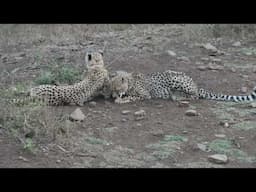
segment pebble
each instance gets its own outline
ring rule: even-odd
[[[79,121],[83,121],[85,119],[85,115],[83,113],[80,108],[78,108],[70,114],[71,121],[72,120]]]
[[[207,66],[207,69],[212,70],[223,70],[224,68],[224,67],[213,63],[209,63]]]
[[[120,121],[125,122],[127,121],[127,119],[123,119]]]
[[[247,87],[242,87],[241,89],[241,93],[247,93],[248,89],[247,91]]]
[[[126,115],[130,113],[132,111],[128,110],[123,110],[121,113],[121,114]]]
[[[137,111],[133,114],[136,116],[145,116],[146,114],[147,113],[143,110],[138,110],[140,111]]]
[[[249,106],[252,108],[256,108],[256,102],[252,102],[252,104],[251,102]]]
[[[61,160],[56,160],[56,163],[61,163]]]
[[[229,123],[225,121],[221,121],[218,123],[222,126],[227,127],[225,128],[229,127]]]
[[[140,111],[136,111],[134,114],[135,118],[136,121],[141,120],[145,118],[146,112],[143,110],[138,110]]]
[[[167,52],[170,56],[175,57],[177,54],[174,52],[170,50],[167,51]]]
[[[198,114],[196,110],[189,109],[191,110],[187,110],[185,113],[185,115],[190,116],[197,116]]]
[[[198,143],[197,146],[199,149],[205,152],[210,152],[211,151],[208,147],[207,145]]]
[[[228,157],[226,155],[220,154],[216,154],[208,156],[208,160],[213,163],[220,164],[224,164],[228,163]]]
[[[221,138],[225,138],[227,136],[223,134],[215,134],[215,137]]]
[[[204,57],[200,59],[203,61],[209,61],[209,58]]]
[[[144,118],[144,116],[137,116],[139,117],[135,117],[135,121],[143,120]]]
[[[184,56],[180,56],[182,57],[178,57],[178,59],[186,62],[189,62],[189,58]]]
[[[237,47],[241,46],[241,42],[238,41],[234,43],[233,42],[232,46]]]
[[[211,58],[211,61],[217,63],[221,63],[221,59],[217,58]]]
[[[231,70],[231,72],[235,73],[236,71],[236,69],[234,68],[229,69]]]
[[[135,124],[139,127],[141,127],[143,125],[139,123]]]
[[[18,158],[19,160],[23,160],[24,162],[28,162],[29,160],[24,157],[20,156]]]
[[[155,130],[151,132],[153,136],[163,136],[164,134],[163,130],[157,129],[159,130]]]
[[[178,106],[181,107],[189,107],[190,103],[187,101],[180,101],[179,103],[178,101]]]
[[[202,65],[204,63],[202,62],[197,61],[196,60],[195,65]]]
[[[205,47],[205,49],[210,51],[217,52],[218,51],[216,47],[215,47],[209,43],[202,45],[204,49]]]
[[[197,68],[198,70],[203,71],[207,70],[207,67],[205,66],[198,66]]]
[[[88,103],[89,105],[89,107],[96,107],[97,103],[94,101],[92,101]]]

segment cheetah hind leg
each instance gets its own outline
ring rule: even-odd
[[[187,94],[181,91],[177,91],[173,90],[172,92],[171,90],[170,99],[173,101],[185,101],[196,100],[199,98],[197,97],[196,96]]]

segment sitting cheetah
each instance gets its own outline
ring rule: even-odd
[[[179,93],[180,95],[194,99],[205,99],[223,101],[233,101],[237,102],[242,101],[251,101],[256,100],[256,87],[254,88],[252,93],[248,95],[240,96],[217,94],[211,92],[203,89],[199,89],[191,77],[187,76],[185,73],[168,70],[163,72],[157,72],[146,75],[138,72],[130,73],[123,71],[117,71],[114,77],[110,79],[110,85],[112,92],[113,97],[116,98],[115,101],[117,103],[126,103],[138,100],[151,99],[155,98],[170,99],[174,100],[175,93]]]
[[[87,52],[85,58],[85,64],[87,68],[87,73],[83,80],[73,85],[58,85],[60,86],[52,85],[42,85],[32,88],[29,93],[30,97],[29,98],[34,100],[36,99],[42,101],[47,105],[55,105],[76,104],[80,106],[83,106],[85,102],[90,100],[99,94],[103,88],[103,85],[107,82],[109,77],[108,72],[105,68],[103,60],[103,53],[94,51],[96,52]]]

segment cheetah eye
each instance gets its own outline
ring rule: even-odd
[[[122,80],[121,78],[123,84],[125,80],[122,76]]]
[[[99,52],[103,57],[103,51],[101,50]]]
[[[92,59],[92,55],[90,54],[88,54],[88,60],[90,61]]]

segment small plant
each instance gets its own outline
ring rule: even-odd
[[[48,72],[43,72],[35,81],[35,83],[39,85],[42,84],[54,84],[55,80],[55,78],[52,72],[46,71]]]
[[[44,71],[35,81],[35,83],[39,85],[42,84],[53,84],[57,83],[64,84],[72,84],[82,79],[80,77],[82,73],[82,72],[76,69],[71,67],[62,66],[56,66],[58,67],[51,68],[50,71]]]
[[[188,140],[187,138],[179,135],[164,135],[166,136],[162,140],[157,143],[147,145],[146,147],[149,149],[154,150],[151,154],[155,157],[161,160],[171,157],[173,157],[177,150],[180,150],[180,147],[183,142],[187,142]]]
[[[31,138],[26,138],[25,141],[23,148],[24,149],[34,154],[35,154],[36,150],[36,147]]]
[[[81,72],[74,68],[68,67],[63,67],[59,69],[56,73],[56,79],[55,79],[57,82],[64,83],[72,84],[79,80],[82,80],[79,77],[81,76]]]

